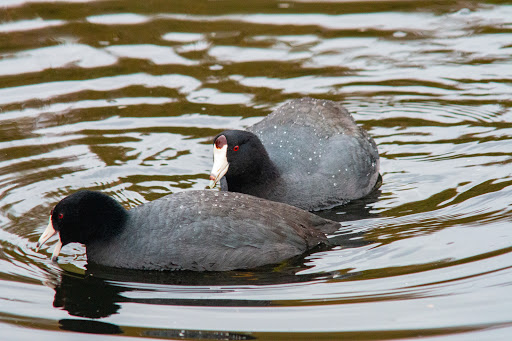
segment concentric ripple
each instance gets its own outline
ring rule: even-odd
[[[90,334],[159,339],[285,340],[338,339],[381,340],[397,339],[510,340],[512,333],[512,231],[510,227],[512,212],[512,6],[501,1],[447,2],[409,1],[288,1],[223,2],[72,0],[3,0],[0,9],[0,91],[0,321],[3,340],[41,339],[46,340],[90,339]],[[315,251],[282,264],[249,271],[219,273],[139,272],[87,266],[83,245],[71,244],[63,249],[58,264],[51,263],[52,241],[36,254],[35,244],[47,221],[49,210],[63,197],[81,188],[104,191],[129,208],[177,191],[206,188],[211,164],[211,138],[226,128],[242,128],[253,124],[287,100],[305,96],[341,101],[380,146],[383,187],[371,196],[319,214],[342,223],[339,231],[330,237],[336,247]]]

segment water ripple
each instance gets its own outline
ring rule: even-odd
[[[2,336],[15,340],[36,332],[45,339],[79,337],[85,332],[133,337],[237,339],[411,339],[417,337],[453,340],[479,339],[508,340],[512,328],[512,317],[507,299],[511,293],[512,255],[510,230],[512,177],[511,45],[512,6],[486,2],[332,1],[320,3],[308,1],[239,3],[232,1],[198,3],[157,1],[142,7],[138,1],[8,0],[1,4],[9,13],[0,24],[0,290]],[[329,237],[336,247],[319,250],[280,265],[251,270],[222,273],[185,273],[124,271],[88,265],[82,244],[66,245],[57,264],[49,262],[54,240],[35,253],[36,240],[47,224],[49,210],[59,199],[81,188],[101,190],[130,208],[173,192],[206,188],[211,164],[211,138],[224,129],[251,126],[288,99],[310,96],[342,101],[360,125],[369,131],[379,145],[383,186],[369,197],[318,214],[342,222],[339,231]]]

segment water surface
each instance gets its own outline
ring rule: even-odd
[[[512,335],[512,167],[512,3],[505,1],[217,1],[3,0],[0,5],[0,322],[3,339],[78,339],[122,337],[167,339],[274,340],[346,339],[369,340],[425,338],[439,340],[508,340]],[[81,188],[104,191],[129,208],[177,191],[206,188],[211,164],[211,138],[224,129],[251,126],[287,100],[307,96],[341,101],[379,145],[384,183],[379,193],[320,214],[343,223],[334,238],[341,245],[330,250],[320,250],[286,263],[255,270],[220,273],[154,273],[86,267],[83,246],[75,244],[64,247],[58,265],[50,262],[53,242],[36,254],[35,244],[46,225],[49,211],[61,198]]]

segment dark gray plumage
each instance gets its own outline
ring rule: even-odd
[[[276,264],[328,241],[325,235],[339,229],[339,223],[324,219],[310,213],[285,204],[280,204],[243,194],[211,191],[188,191],[170,195],[126,211],[113,199],[99,192],[80,191],[63,199],[52,212],[51,223],[63,244],[74,241],[85,243],[88,261],[110,267],[153,270],[175,270],[220,271],[257,267],[268,264]]]
[[[260,122],[246,129],[258,137],[269,156],[266,160],[257,160],[250,166],[244,158],[252,159],[262,153],[257,141],[242,131],[232,130],[219,134],[227,137],[228,146],[227,159],[229,167],[221,184],[221,189],[249,194],[275,201],[282,202],[307,210],[317,210],[330,208],[365,196],[380,185],[379,164],[379,156],[376,144],[366,131],[358,126],[350,114],[337,102],[307,98],[289,101]],[[236,156],[230,146],[240,144],[238,153],[245,156]],[[235,163],[246,163],[242,170],[236,167]],[[246,140],[253,148],[241,148]]]

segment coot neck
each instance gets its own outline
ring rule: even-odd
[[[79,208],[80,214],[80,218],[77,222],[79,234],[78,236],[73,236],[75,240],[86,245],[90,243],[107,241],[120,234],[124,227],[129,217],[129,212],[120,204],[116,200],[98,192],[90,192],[85,200],[81,204]]]
[[[256,195],[268,188],[271,188],[275,182],[276,182],[280,175],[279,171],[273,162],[269,159],[268,154],[266,159],[255,162],[253,166],[245,172],[241,174],[233,175],[226,174],[226,179],[229,191],[249,194]]]
[[[110,240],[121,233],[128,219],[128,211],[120,209],[113,214],[111,213],[102,220],[98,221],[94,232],[89,237],[89,243],[99,241],[106,241]]]

